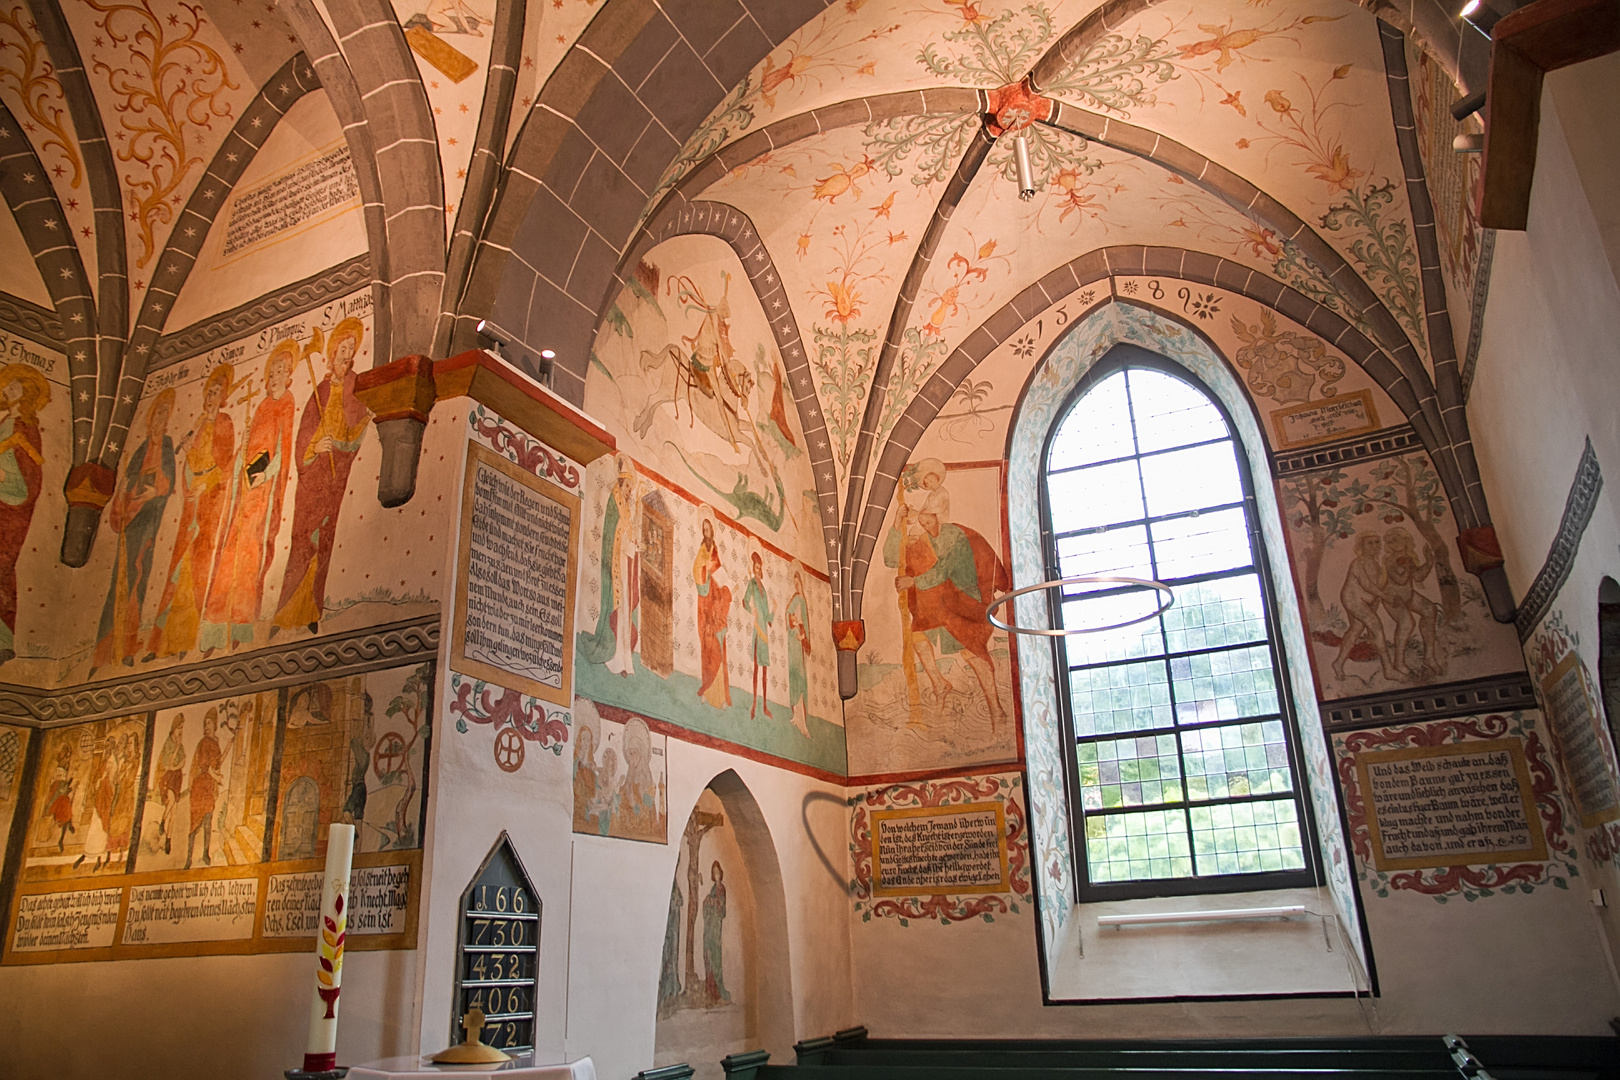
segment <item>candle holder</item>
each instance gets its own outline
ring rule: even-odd
[[[316,932],[316,977],[312,1001],[309,1039],[302,1067],[284,1071],[287,1080],[342,1080],[349,1070],[336,1064],[336,1034],[350,895],[350,880],[356,829],[353,825],[335,823],[329,826],[327,849]]]

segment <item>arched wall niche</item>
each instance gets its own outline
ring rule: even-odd
[[[1602,706],[1615,748],[1620,751],[1620,582],[1607,575],[1601,579],[1598,592],[1598,617],[1599,641],[1598,679]]]
[[[1229,360],[1205,337],[1189,327],[1129,302],[1116,300],[1096,307],[1055,342],[1032,372],[1015,409],[1008,439],[1007,521],[1014,589],[1046,580],[1040,513],[1042,457],[1049,431],[1061,419],[1072,391],[1098,363],[1132,353],[1184,369],[1212,392],[1233,422],[1252,478],[1257,517],[1263,536],[1263,558],[1272,577],[1290,695],[1318,834],[1319,865],[1345,940],[1359,965],[1357,985],[1369,985],[1371,968],[1332,770],[1332,757],[1317,708],[1302,615],[1289,571],[1288,550],[1256,407]],[[1046,638],[1020,634],[1017,654],[1029,787],[1031,843],[1045,872],[1035,878],[1046,972],[1053,969],[1077,898],[1072,861],[1077,857],[1068,822],[1054,651]],[[1017,622],[1025,627],[1050,627],[1045,599],[1033,593],[1015,601]]]
[[[718,1062],[728,1054],[764,1047],[780,1057],[788,1051],[795,1038],[786,899],[776,848],[760,806],[734,769],[717,774],[701,792],[680,836],[671,839],[679,848],[673,872],[658,980],[654,1062],[658,1066],[683,1062],[695,1066],[699,1077],[722,1075]]]

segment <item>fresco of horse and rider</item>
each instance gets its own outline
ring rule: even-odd
[[[596,339],[586,385],[585,409],[618,435],[618,447],[810,565],[825,569],[825,555],[806,442],[769,324],[740,262],[722,239],[689,235],[658,246],[640,263],[609,313],[607,326]]]

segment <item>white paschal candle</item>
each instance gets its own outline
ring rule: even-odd
[[[349,909],[349,888],[356,827],[346,824],[333,824],[329,827],[326,865],[324,870],[320,906],[320,924],[317,929],[317,957],[315,993],[312,1003],[309,1037],[303,1067],[306,1072],[328,1072],[336,1067],[337,1016]]]

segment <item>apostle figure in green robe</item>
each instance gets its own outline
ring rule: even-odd
[[[754,629],[752,644],[753,669],[750,688],[752,697],[750,719],[754,718],[762,698],[766,717],[770,717],[767,693],[770,658],[769,629],[773,621],[773,614],[763,581],[762,559],[757,551],[751,557],[751,575],[744,591],[743,608],[753,615]]]
[[[804,592],[802,572],[795,572],[795,592],[786,609],[785,615],[789,629],[787,650],[788,666],[788,694],[792,723],[808,737],[808,696],[807,659],[811,646],[808,630],[809,615]]]
[[[604,507],[602,532],[600,608],[595,632],[579,632],[577,647],[582,658],[588,663],[605,665],[610,672],[626,677],[633,673],[633,653],[637,646],[636,612],[639,606],[639,556],[636,505],[637,483],[634,466],[628,457],[620,454],[616,461],[618,471]]]

